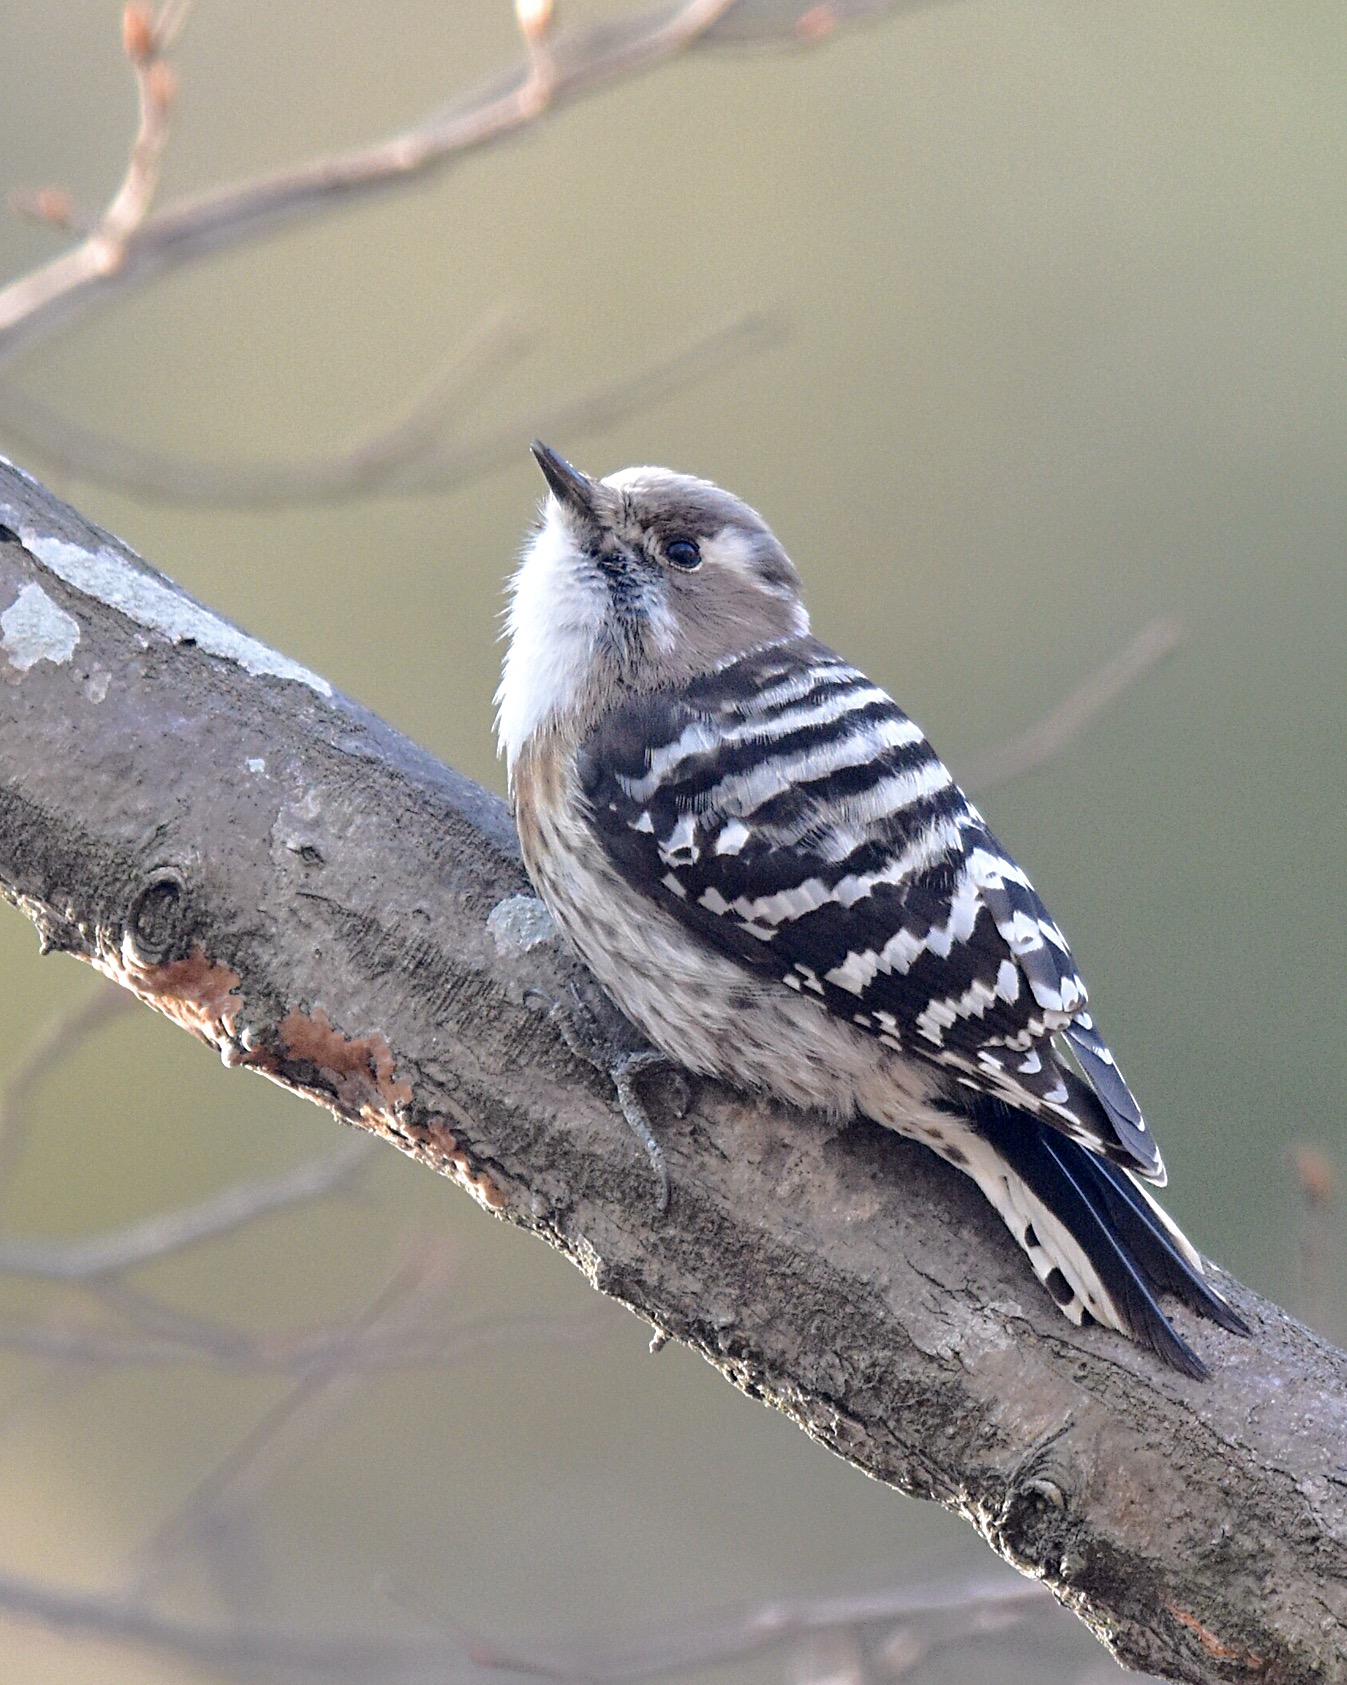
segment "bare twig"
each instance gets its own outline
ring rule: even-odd
[[[190,0],[167,0],[157,17],[142,0],[129,0],[123,11],[123,46],[136,78],[139,107],[138,126],[123,179],[100,218],[79,245],[66,254],[0,292],[0,333],[66,294],[111,278],[123,269],[130,244],[145,226],[157,186],[177,91],[176,74],[164,55],[185,19]],[[55,225],[70,225],[69,197],[52,188],[18,201]]]
[[[286,1679],[329,1682],[333,1685],[442,1685],[461,1668],[461,1650],[441,1636],[386,1639],[348,1632],[304,1633],[282,1628],[241,1624],[214,1626],[162,1614],[138,1600],[69,1590],[7,1574],[0,1574],[0,1618],[41,1627],[66,1637],[92,1639],[138,1648],[171,1658],[249,1675],[259,1668]]]
[[[1064,754],[1102,712],[1182,644],[1185,632],[1176,620],[1162,616],[1150,622],[1098,672],[1064,699],[1047,717],[1018,738],[967,763],[963,782],[968,789],[982,792],[1044,767]]]
[[[1001,1628],[1011,1621],[1048,1611],[1053,1601],[1041,1583],[1014,1578],[1008,1573],[961,1581],[943,1581],[868,1594],[771,1602],[684,1619],[616,1646],[576,1645],[549,1655],[529,1654],[474,1640],[467,1653],[476,1665],[569,1685],[621,1685],[754,1656],[823,1632],[918,1623],[957,1612],[964,1636]]]
[[[259,1334],[196,1317],[166,1315],[156,1326],[133,1332],[54,1317],[39,1325],[0,1325],[0,1348],[66,1366],[97,1368],[136,1366],[159,1367],[205,1361],[241,1373],[292,1375],[329,1361],[334,1346],[341,1341],[347,1366],[372,1373],[454,1365],[488,1351],[534,1344],[580,1344],[596,1339],[608,1325],[597,1317],[484,1319],[451,1326],[434,1323],[405,1329],[375,1329],[352,1341],[344,1328]],[[118,1310],[128,1309],[121,1296],[108,1300]]]
[[[139,104],[139,123],[123,181],[83,248],[94,273],[107,275],[121,266],[129,239],[144,224],[156,191],[177,88],[176,74],[163,55],[185,18],[187,5],[168,3],[157,18],[141,0],[128,0],[123,15],[123,46],[135,72]]]
[[[17,1241],[0,1242],[0,1273],[65,1282],[88,1281],[113,1274],[235,1231],[263,1215],[328,1194],[368,1160],[370,1141],[356,1137],[330,1157],[308,1163],[264,1181],[236,1186],[193,1205],[161,1213],[97,1237],[64,1243]]]
[[[159,1586],[169,1562],[211,1536],[218,1541],[234,1529],[234,1523],[255,1513],[258,1500],[281,1466],[349,1403],[371,1375],[348,1361],[352,1346],[391,1316],[401,1326],[420,1314],[424,1300],[445,1286],[445,1259],[422,1246],[392,1275],[369,1305],[336,1334],[323,1352],[206,1475],[137,1553],[137,1562],[129,1590],[142,1599]],[[286,1431],[291,1442],[278,1453],[277,1443]]]
[[[70,422],[44,405],[13,390],[5,395],[0,414],[7,431],[32,444],[52,464],[81,478],[164,500],[252,508],[341,500],[388,489],[408,473],[443,452],[458,423],[489,392],[491,382],[525,354],[533,340],[501,310],[492,315],[394,423],[334,453],[291,462],[199,462],[142,449]],[[449,413],[458,404],[460,416]]]
[[[781,340],[780,320],[765,312],[752,311],[614,382],[471,439],[460,438],[461,421],[486,392],[485,378],[521,354],[529,341],[501,317],[493,318],[475,341],[396,423],[338,452],[291,462],[197,462],[147,450],[73,424],[40,403],[11,390],[0,403],[0,420],[12,435],[28,441],[54,466],[84,479],[167,501],[253,509],[302,503],[337,502],[365,496],[439,493],[515,460],[520,437],[580,432],[613,422]]]
[[[158,128],[138,136],[127,179],[97,229],[79,246],[0,291],[0,362],[97,304],[144,280],[332,205],[418,179],[471,150],[494,143],[538,121],[544,112],[605,82],[643,70],[683,50],[705,34],[730,7],[734,0],[686,0],[678,7],[658,6],[637,17],[549,40],[550,75],[540,84],[535,59],[439,114],[384,141],[208,193],[147,217],[163,137]],[[166,123],[172,89],[160,86],[161,123]]]

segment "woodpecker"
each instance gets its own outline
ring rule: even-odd
[[[1060,928],[918,728],[881,688],[812,636],[796,569],[763,519],[741,500],[701,478],[640,466],[595,481],[537,440],[532,445],[549,490],[511,585],[497,722],[527,871],[560,929],[627,1015],[678,1066],[842,1119],[861,1114],[928,1147],[976,1181],[1067,1318],[1101,1323],[1137,1339],[1175,1369],[1200,1378],[1207,1368],[1167,1318],[1158,1297],[1166,1292],[1234,1334],[1249,1330],[1205,1278],[1200,1255],[1145,1188],[1166,1178],[1152,1134],[1089,1010],[1086,990]]]

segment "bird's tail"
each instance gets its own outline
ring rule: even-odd
[[[1199,1255],[1176,1225],[1128,1171],[995,1098],[972,1100],[958,1130],[957,1153],[944,1153],[974,1179],[1001,1216],[1064,1314],[1079,1325],[1087,1316],[1132,1336],[1177,1370],[1201,1379],[1207,1367],[1166,1318],[1156,1295],[1165,1291],[1230,1332],[1247,1335],[1248,1327],[1205,1278]]]

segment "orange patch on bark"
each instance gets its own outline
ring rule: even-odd
[[[398,1105],[410,1103],[413,1093],[410,1084],[395,1077],[392,1053],[386,1038],[378,1031],[359,1038],[348,1038],[333,1025],[321,1005],[309,1015],[293,1008],[282,1020],[278,1030],[283,1048],[290,1057],[314,1064],[330,1079],[341,1107],[367,1118],[392,1115]]]
[[[1251,1672],[1262,1672],[1265,1666],[1264,1658],[1241,1648],[1227,1644],[1220,1640],[1195,1616],[1171,1603],[1166,1603],[1165,1607],[1181,1624],[1194,1633],[1202,1647],[1213,1659],[1240,1663]]]
[[[459,1153],[458,1158],[462,1164],[462,1171],[455,1170],[453,1176],[481,1205],[494,1212],[504,1208],[507,1202],[505,1193],[485,1174],[472,1172],[465,1156]]]
[[[293,1088],[296,1082],[283,1077],[277,1057],[260,1049],[245,1054],[236,1041],[236,1020],[244,1002],[237,990],[241,976],[228,966],[211,962],[198,944],[187,958],[160,964],[142,964],[125,949],[119,954],[105,953],[93,962],[100,971],[237,1063],[242,1063]],[[283,1056],[313,1065],[331,1084],[340,1110],[373,1125],[392,1122],[398,1107],[410,1103],[414,1095],[410,1083],[396,1076],[392,1051],[383,1033],[349,1038],[333,1025],[321,1005],[308,1014],[292,1008],[278,1026]],[[433,1133],[415,1130],[418,1152],[490,1210],[497,1211],[506,1204],[506,1194],[483,1172],[476,1170],[451,1131],[437,1123]],[[404,1143],[413,1138],[409,1126],[399,1122],[393,1134]]]
[[[124,950],[119,956],[103,956],[94,964],[114,981],[216,1049],[233,1044],[236,1019],[244,1001],[237,991],[241,976],[227,965],[211,962],[198,943],[186,958],[157,964],[142,964]]]
[[[308,1014],[292,1009],[280,1023],[280,1037],[286,1055],[315,1065],[335,1087],[339,1106],[371,1123],[392,1119],[397,1106],[409,1103],[414,1095],[410,1084],[395,1077],[392,1052],[384,1035],[377,1033],[350,1039],[334,1027],[322,1006]],[[455,1136],[437,1120],[433,1132],[401,1120],[393,1132],[399,1143],[415,1142],[419,1155],[459,1184],[487,1209],[498,1210],[506,1203],[506,1196],[486,1174],[475,1169]]]
[[[433,1137],[419,1139],[419,1155],[433,1163],[434,1167],[465,1190],[480,1204],[492,1212],[501,1210],[507,1202],[505,1193],[483,1172],[475,1170],[466,1154],[459,1148],[456,1138],[446,1129],[438,1126]]]
[[[446,1118],[438,1115],[429,1123],[404,1121],[398,1128],[399,1144],[418,1159],[454,1181],[487,1209],[496,1212],[507,1204],[507,1195],[486,1173],[475,1168],[447,1124]],[[457,1118],[470,1132],[473,1128],[473,1120],[449,1095],[442,1095],[449,1117]]]

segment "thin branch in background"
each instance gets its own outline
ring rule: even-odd
[[[1336,1337],[1341,1284],[1340,1263],[1342,1231],[1337,1169],[1331,1156],[1322,1146],[1302,1142],[1292,1148],[1292,1163],[1300,1200],[1297,1307],[1304,1319],[1328,1338]]]
[[[143,449],[71,422],[40,402],[12,390],[0,401],[0,420],[9,433],[32,446],[63,472],[151,499],[252,509],[339,501],[378,493],[445,449],[445,441],[511,365],[521,360],[534,341],[504,310],[496,310],[394,422],[334,452],[292,461],[196,461]]]
[[[248,1623],[211,1624],[165,1615],[143,1603],[121,1597],[70,1590],[0,1572],[0,1617],[68,1638],[109,1643],[251,1679],[264,1669],[269,1679],[289,1679],[335,1685],[439,1685],[461,1674],[461,1652],[442,1637],[386,1638],[346,1632],[306,1632]]]
[[[205,1363],[234,1372],[267,1375],[295,1375],[330,1360],[333,1345],[343,1341],[343,1358],[349,1367],[370,1373],[452,1366],[489,1351],[542,1344],[574,1345],[592,1342],[610,1326],[601,1316],[488,1318],[453,1324],[438,1319],[404,1329],[375,1329],[353,1341],[343,1328],[306,1329],[257,1334],[162,1308],[166,1324],[157,1330],[112,1328],[55,1316],[39,1324],[0,1324],[0,1348],[56,1364],[79,1368],[158,1367]],[[107,1299],[110,1308],[128,1309],[124,1296]]]
[[[1000,1662],[1006,1664],[1006,1645],[1027,1640],[1034,1652],[1045,1610],[1030,1599],[1011,1603],[995,1595],[974,1597],[972,1601],[920,1609],[896,1624],[880,1623],[875,1631],[862,1624],[813,1631],[795,1643],[788,1672],[794,1685],[888,1685],[911,1678],[915,1670],[943,1653],[969,1652],[995,1638]],[[1032,1653],[1025,1657],[1031,1674],[1040,1670]]]
[[[462,423],[489,392],[489,383],[529,348],[531,339],[499,313],[396,422],[339,451],[292,461],[195,461],[144,449],[68,421],[38,401],[11,390],[0,401],[0,422],[9,434],[34,447],[51,465],[82,480],[165,502],[249,509],[342,502],[364,497],[441,493],[518,460],[520,438],[580,433],[611,424],[781,341],[784,331],[776,316],[752,311],[614,382],[471,439],[461,437]]]
[[[129,0],[123,11],[123,47],[135,73],[139,103],[139,122],[123,180],[85,244],[95,272],[109,274],[121,266],[128,242],[147,218],[157,188],[177,90],[177,74],[164,56],[185,19],[188,6],[168,0],[157,16],[139,0]]]
[[[420,1316],[424,1301],[443,1292],[450,1273],[443,1250],[428,1250],[423,1242],[411,1248],[411,1255],[391,1276],[369,1305],[350,1320],[324,1352],[203,1478],[138,1552],[128,1594],[141,1600],[161,1589],[166,1571],[205,1544],[227,1561],[231,1536],[250,1534],[259,1502],[280,1471],[346,1408],[369,1379],[369,1373],[351,1365],[347,1356],[353,1344],[391,1317],[400,1327]]]
[[[113,276],[123,269],[130,245],[147,221],[157,188],[178,89],[176,73],[166,56],[190,9],[190,0],[167,0],[157,15],[141,0],[129,0],[123,10],[122,45],[136,80],[139,108],[137,131],[131,143],[126,170],[114,195],[80,243],[69,252],[2,291],[0,314],[16,325],[34,309],[54,302],[67,292]],[[20,193],[16,207],[59,226],[73,226],[69,195],[59,188],[46,188],[34,193]]]
[[[126,170],[114,195],[77,247],[61,258],[6,288],[2,294],[17,321],[38,302],[58,298],[63,290],[116,274],[123,266],[130,243],[146,223],[157,189],[178,87],[176,73],[166,56],[190,9],[190,0],[166,0],[157,15],[141,0],[129,0],[123,10],[122,47],[135,75],[139,107],[137,131],[131,143]],[[56,186],[11,195],[11,207],[53,225],[74,230],[77,225],[69,193]]]
[[[124,259],[127,241],[146,220],[156,191],[177,92],[177,75],[165,57],[189,11],[192,0],[167,0],[157,16],[142,0],[128,0],[123,9],[122,46],[136,79],[139,108],[138,126],[122,181],[100,217],[90,226],[83,226],[75,214],[71,195],[64,188],[16,189],[9,195],[10,208],[22,215],[85,237],[79,250],[96,273],[113,273]]]
[[[0,1274],[67,1282],[87,1282],[169,1256],[185,1248],[235,1232],[266,1214],[322,1197],[336,1189],[370,1159],[375,1142],[364,1135],[345,1142],[338,1152],[261,1181],[238,1184],[194,1204],[160,1213],[98,1236],[69,1242],[0,1241]]]
[[[1127,692],[1182,644],[1186,635],[1180,623],[1169,616],[1152,620],[1092,677],[1067,696],[1048,716],[1015,740],[966,762],[965,788],[982,793],[1059,760],[1105,709]]]
[[[0,1615],[67,1636],[115,1643],[239,1675],[266,1669],[268,1677],[349,1685],[442,1685],[446,1680],[470,1680],[473,1656],[466,1656],[460,1641],[436,1622],[420,1635],[385,1639],[353,1632],[312,1635],[245,1622],[215,1627],[162,1615],[142,1601],[65,1591],[9,1575],[0,1575]],[[733,1647],[723,1658],[771,1650],[805,1635],[881,1628],[873,1654],[889,1679],[902,1677],[906,1659],[919,1643],[930,1651],[950,1644],[950,1621],[966,1615],[965,1639],[972,1642],[1006,1630],[1010,1622],[1069,1620],[1039,1582],[989,1578],[940,1582],[859,1598],[835,1598],[743,1610],[739,1623],[756,1629],[761,1615],[779,1623],[780,1636],[753,1645],[752,1652]],[[703,1621],[689,1614],[678,1625],[699,1655],[720,1658],[714,1641],[696,1643]],[[887,1628],[903,1633],[886,1659]]]
[[[694,44],[730,9],[735,0],[687,0],[675,8],[661,5],[637,17],[547,40],[550,74],[544,89],[538,80],[534,58],[468,99],[454,101],[445,111],[382,142],[210,192],[152,216],[147,215],[159,155],[138,136],[124,186],[89,237],[67,253],[0,290],[0,361],[121,291],[194,260],[339,203],[346,203],[427,175],[470,150],[494,143],[532,124],[563,100],[577,97],[609,81],[644,70]],[[172,96],[165,61],[156,53],[151,68],[161,71],[157,82],[146,82],[147,93],[165,95],[164,123]]]
[[[782,318],[771,310],[750,311],[601,387],[534,412],[527,422],[513,422],[446,452],[427,465],[425,476],[406,487],[410,490],[439,490],[517,462],[522,436],[556,437],[583,434],[649,410],[653,405],[703,379],[782,343],[787,329]]]
[[[31,1106],[36,1090],[63,1061],[71,1057],[92,1036],[110,1022],[126,1013],[135,1005],[134,998],[112,984],[100,979],[94,992],[76,1006],[59,1012],[38,1032],[18,1070],[14,1071],[0,1096],[0,1201],[5,1193],[24,1148],[31,1123]]]
[[[643,1631],[640,1636],[617,1644],[575,1643],[547,1653],[512,1650],[479,1638],[468,1642],[468,1657],[476,1666],[551,1681],[558,1685],[626,1685],[692,1669],[734,1662],[799,1643],[821,1633],[930,1625],[955,1617],[962,1624],[963,1635],[1000,1631],[1021,1618],[1043,1616],[1056,1602],[1042,1583],[1017,1577],[1009,1570],[1001,1574],[899,1587],[877,1593],[767,1602],[680,1619]]]

